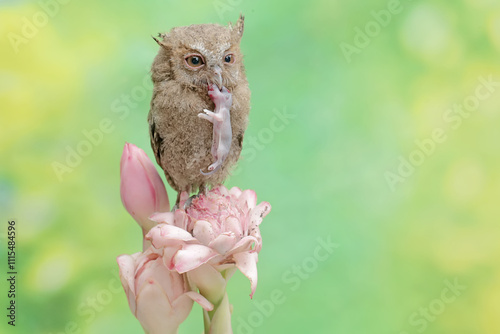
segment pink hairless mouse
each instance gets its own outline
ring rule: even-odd
[[[201,170],[199,171],[204,175],[209,175],[217,171],[223,163],[228,155],[231,147],[232,137],[232,133],[230,117],[230,108],[232,104],[232,95],[224,86],[221,91],[216,85],[209,85],[208,89],[208,93],[215,105],[215,110],[213,112],[204,108],[204,113],[199,113],[198,117],[205,119],[213,123],[213,142],[211,150],[212,156],[216,161],[208,167],[208,173],[206,173]]]

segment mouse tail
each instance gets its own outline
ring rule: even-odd
[[[220,169],[221,165],[222,164],[218,164],[216,168],[215,169],[211,171],[206,173],[204,172],[200,169],[200,173],[203,175],[207,176],[212,174],[216,172],[216,171]]]

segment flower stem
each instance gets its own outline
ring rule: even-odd
[[[210,311],[203,310],[204,318],[204,322],[205,334],[232,334],[231,319],[231,307],[229,302],[226,290],[223,297],[221,301],[218,305],[214,305],[214,309]]]

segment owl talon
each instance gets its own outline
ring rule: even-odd
[[[192,195],[192,196],[188,198],[184,204],[184,205],[183,209],[186,210],[190,205],[191,207],[191,204],[193,200],[194,199],[198,197],[200,195]]]

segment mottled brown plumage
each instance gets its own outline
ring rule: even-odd
[[[244,133],[247,126],[250,107],[250,92],[244,70],[243,59],[240,49],[244,18],[241,16],[236,25],[222,26],[215,24],[204,24],[173,28],[168,34],[160,34],[158,39],[154,38],[161,47],[152,65],[152,77],[154,88],[148,120],[150,128],[151,144],[158,163],[164,171],[168,182],[177,192],[186,191],[190,193],[206,187],[223,183],[238,159],[241,152]],[[200,169],[204,170],[214,162],[211,152],[213,137],[213,124],[197,116],[205,109],[214,110],[215,106],[207,93],[209,84],[216,84],[219,88],[226,87],[232,95],[232,106],[230,110],[232,138],[229,154],[221,167],[214,174],[206,176],[200,173]]]

